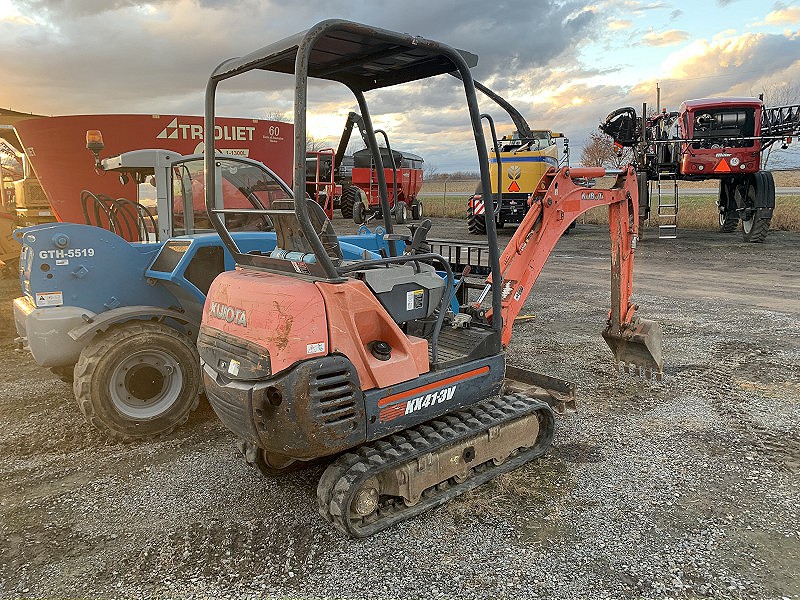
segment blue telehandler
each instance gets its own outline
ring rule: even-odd
[[[162,149],[135,150],[100,161],[101,140],[86,144],[94,152],[98,171],[134,184],[137,199],[109,198],[84,191],[81,199],[85,224],[53,223],[17,229],[14,235],[22,246],[19,271],[23,295],[13,301],[18,345],[30,351],[35,361],[72,384],[79,408],[89,423],[113,439],[134,439],[165,435],[188,420],[202,393],[196,339],[207,291],[218,273],[235,268],[235,262],[211,226],[204,203],[204,155],[185,156]],[[280,254],[304,269],[309,258],[293,256],[280,248],[291,247],[285,239],[277,240],[271,221],[258,210],[293,206],[292,190],[262,163],[240,156],[219,155],[215,161],[218,209],[235,211],[225,217],[238,246],[253,254]],[[378,258],[387,251],[382,231],[362,228],[358,235],[339,236],[343,259]],[[330,223],[317,203],[307,200],[322,239],[330,229]],[[230,307],[215,307],[226,317]]]

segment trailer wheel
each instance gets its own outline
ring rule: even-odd
[[[421,200],[415,199],[411,207],[412,220],[418,220],[422,219],[424,214],[423,211],[423,204]]]
[[[408,208],[406,203],[402,200],[398,200],[395,204],[394,210],[395,220],[398,225],[404,224],[408,219]]]
[[[763,243],[769,231],[772,217],[763,218],[758,216],[758,212],[755,207],[774,206],[774,197],[775,193],[774,182],[771,172],[759,171],[752,176],[747,183],[746,194],[744,198],[746,208],[742,223],[743,238],[745,242],[756,243]]]
[[[350,186],[343,190],[340,200],[340,209],[342,217],[346,219],[353,218],[353,210],[356,203],[360,201],[360,195],[356,186]]]
[[[486,232],[486,228],[485,215],[478,215],[474,214],[473,202],[473,198],[470,198],[467,206],[467,226],[470,234],[479,235],[484,235]]]
[[[366,219],[366,208],[364,204],[359,199],[354,205],[352,211],[352,217],[354,222],[359,225],[365,223]]]
[[[171,327],[155,322],[134,321],[113,328],[97,337],[82,351],[75,369],[74,391],[80,409],[89,423],[112,438],[125,439],[145,438],[164,435],[186,422],[190,413],[198,406],[201,379],[198,352],[189,338]]]

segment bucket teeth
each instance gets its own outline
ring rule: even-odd
[[[649,380],[663,381],[663,373],[662,339],[663,335],[660,323],[645,319],[637,318],[620,333],[612,332],[611,327],[607,328],[602,334],[613,353],[617,364],[627,373],[638,375]]]

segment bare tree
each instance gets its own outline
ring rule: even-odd
[[[437,166],[432,164],[424,163],[423,170],[423,179],[428,181],[436,179],[439,171]]]
[[[265,113],[263,117],[264,120],[268,120],[284,122],[290,122],[292,118],[287,118],[285,112],[278,111],[277,109],[268,109]]]
[[[619,168],[631,161],[632,155],[631,148],[616,149],[612,139],[608,136],[599,132],[594,132],[590,134],[588,143],[582,148],[580,161],[583,166],[593,167]]]
[[[800,103],[800,87],[794,82],[773,83],[763,86],[761,96],[766,107],[773,107],[795,105]],[[766,169],[768,163],[772,157],[773,150],[782,148],[781,142],[776,142],[767,149],[761,156],[761,169]],[[784,156],[775,156],[774,162],[780,167],[789,162]]]
[[[306,152],[314,152],[329,148],[331,147],[330,143],[325,139],[319,138],[312,136],[306,136]]]

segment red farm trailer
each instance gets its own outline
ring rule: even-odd
[[[389,148],[381,148],[380,152],[389,198],[389,204],[398,225],[408,221],[409,211],[414,221],[422,218],[423,208],[422,203],[417,197],[423,183],[422,158],[418,155]],[[355,223],[362,223],[376,216],[380,216],[380,204],[378,175],[370,149],[364,149],[353,153],[354,165],[352,171],[352,186],[344,191],[343,195],[351,195],[354,201],[352,214]],[[360,200],[355,200],[356,195],[360,196]]]

